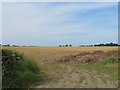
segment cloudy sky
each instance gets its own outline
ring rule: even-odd
[[[8,44],[25,45],[46,46],[57,46],[60,44],[71,44],[75,46],[77,46],[85,44],[95,44],[99,43],[116,42],[118,41],[118,17],[117,19],[118,15],[117,9],[118,10],[117,2],[115,3],[111,2],[74,2],[76,3],[70,2],[47,2],[35,2],[37,3],[29,2],[16,2],[18,3],[13,2],[7,3],[3,3],[3,32],[2,37],[3,44]]]

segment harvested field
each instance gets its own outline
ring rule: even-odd
[[[118,47],[111,46],[110,48],[110,46],[108,47],[102,46],[104,47],[3,47],[3,48],[19,52],[24,54],[26,57],[34,60],[38,63],[42,63],[42,64],[46,63],[50,63],[55,61],[57,60],[63,56],[74,54],[77,54],[85,52],[89,52],[89,53],[100,50],[101,51],[107,52],[108,51],[117,51],[118,49]]]

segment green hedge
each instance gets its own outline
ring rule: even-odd
[[[35,80],[40,80],[42,81],[43,74],[41,70],[37,64],[31,60],[25,58],[25,56],[24,58],[22,54],[8,50],[2,50],[2,74],[3,72],[2,79],[2,87],[5,88],[26,88],[30,86],[34,83],[37,81]]]

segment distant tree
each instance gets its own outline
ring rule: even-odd
[[[92,46],[94,45],[90,45],[88,46]]]
[[[2,45],[5,46],[11,46],[8,44],[6,45]]]
[[[62,47],[62,45],[59,45],[59,47]]]
[[[68,45],[65,45],[65,47],[68,47]]]
[[[10,46],[8,43],[7,46]]]
[[[96,44],[93,46],[98,46]]]
[[[79,46],[84,47],[86,45],[81,45]]]
[[[19,47],[19,45],[11,45],[14,47]]]
[[[72,47],[72,45],[69,45],[69,47]]]

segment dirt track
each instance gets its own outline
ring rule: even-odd
[[[44,83],[38,86],[38,88],[117,88],[117,80],[111,81],[113,80],[108,80],[105,78],[112,78],[111,75],[109,75],[105,73],[98,73],[98,70],[97,69],[91,70],[89,68],[87,69],[83,67],[70,66],[69,64],[64,64],[63,62],[67,63],[68,62],[80,62],[81,64],[84,63],[96,63],[107,58],[116,57],[118,56],[118,52],[116,51],[110,51],[106,52],[100,51],[96,51],[94,52],[90,52],[92,53],[86,52],[85,52],[77,54],[67,55],[60,58],[56,61],[55,59],[55,62],[59,62],[58,63],[57,65],[63,70],[58,70],[57,72],[53,72],[53,77],[49,77],[51,78],[55,78],[53,79],[48,79],[46,82],[48,83]],[[61,61],[61,64],[58,64],[60,63]]]
[[[50,80],[49,78],[46,82],[48,83],[44,83],[38,86],[37,88],[116,88],[117,83],[116,82],[118,81],[112,81],[112,82],[108,80],[109,81],[104,81],[103,78],[112,77],[106,74],[97,74],[97,71],[90,71],[82,68],[80,69],[81,68],[78,69],[74,67],[72,67],[68,65],[60,65],[63,70],[59,72],[56,73],[58,74],[54,76],[53,74],[54,79]],[[59,77],[60,78],[55,78],[55,77]]]

